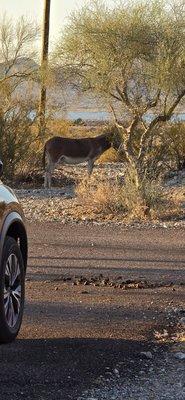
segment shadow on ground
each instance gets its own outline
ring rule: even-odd
[[[25,399],[36,400],[40,399],[49,400],[74,400],[78,398],[84,390],[94,387],[100,383],[101,376],[108,377],[111,373],[115,374],[115,369],[119,364],[119,372],[125,379],[133,377],[138,374],[141,368],[148,370],[151,361],[145,358],[141,355],[141,351],[149,351],[154,348],[154,344],[149,342],[139,342],[131,340],[101,339],[90,339],[86,338],[78,339],[72,338],[54,339],[50,339],[25,340],[27,339],[18,340],[14,343],[0,346],[0,392],[2,400]],[[164,346],[158,345],[155,349],[155,355],[156,359],[160,353],[160,360],[163,356]]]

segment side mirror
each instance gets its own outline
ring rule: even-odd
[[[0,159],[0,178],[2,176],[3,170],[3,163]]]

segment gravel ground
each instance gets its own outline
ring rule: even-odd
[[[78,397],[78,400],[150,400],[185,400],[185,389],[184,385],[185,373],[185,367],[183,362],[174,360],[174,357],[166,355],[164,360],[163,360],[156,366],[152,361],[147,372],[144,370],[139,370],[139,376],[135,377],[135,379],[127,379],[127,382],[122,381],[118,376],[112,376],[105,380],[106,382],[101,387],[85,392],[82,396]]]
[[[168,352],[160,350],[160,352],[154,347],[152,351],[140,352],[140,369],[134,374],[136,375],[127,378],[123,377],[123,367],[122,363],[118,363],[113,371],[107,370],[107,375],[100,378],[100,381],[95,388],[84,391],[81,396],[78,397],[78,400],[152,400],[185,400],[185,318],[183,318],[183,327],[179,325],[179,332],[173,338],[174,343]],[[134,360],[130,358],[130,366],[129,363],[127,367],[130,371],[134,366]],[[165,342],[165,335],[169,336],[165,329],[161,339]]]
[[[147,228],[138,230],[116,226],[81,225],[69,226],[56,223],[30,224],[29,231],[32,251],[30,255],[29,271],[31,280],[28,284],[31,290],[33,280],[39,284],[39,276],[44,274],[45,283],[40,290],[43,298],[50,292],[58,305],[61,298],[63,316],[57,311],[56,319],[62,322],[62,333],[65,337],[72,336],[93,338],[93,344],[86,356],[87,341],[81,351],[81,356],[74,351],[74,358],[79,361],[79,370],[83,365],[83,370],[76,379],[86,383],[78,395],[73,394],[70,399],[77,400],[185,400],[185,392],[185,326],[184,271],[184,229],[177,230],[160,228],[153,230]],[[67,319],[73,321],[68,328],[65,316],[65,309],[70,302],[71,307],[67,312]],[[144,280],[130,279],[142,274]],[[41,238],[44,245],[44,256],[40,248]],[[106,339],[110,345],[104,347],[102,338]],[[38,328],[37,335],[41,335],[41,328]],[[66,395],[58,399],[68,398]]]
[[[36,222],[28,222],[29,256],[26,283],[26,301],[23,323],[18,338],[14,343],[0,346],[0,398],[4,400],[114,400],[164,400],[184,400],[185,350],[184,320],[185,316],[184,274],[185,256],[185,240],[184,229],[146,228],[137,229],[114,225],[72,224],[62,224],[58,222]]]
[[[28,299],[28,307],[20,338],[14,350],[19,364],[24,363],[25,371],[21,369],[25,383],[11,393],[12,399],[71,400],[185,400],[185,313],[183,269],[184,261],[184,235],[185,219],[182,211],[185,203],[185,195],[184,191],[185,173],[172,176],[166,183],[164,190],[177,198],[181,204],[181,213],[162,220],[144,223],[144,231],[140,222],[130,223],[123,222],[123,216],[97,212],[93,207],[85,208],[75,194],[75,184],[86,175],[86,167],[65,167],[65,177],[58,178],[62,171],[56,172],[54,182],[62,187],[48,191],[40,188],[16,188],[16,193],[22,203],[28,221],[33,221],[29,224],[30,254],[27,283]],[[97,165],[93,173],[100,181],[122,179],[123,171],[122,165]],[[10,390],[3,378],[9,364],[14,386],[15,375],[14,362],[1,346],[1,350],[5,356],[2,360],[2,378],[0,392],[4,400],[10,398]],[[26,356],[19,362],[19,351],[30,351],[30,362]],[[101,270],[99,276],[95,278],[96,270]],[[153,339],[146,337],[152,331]],[[122,279],[118,278],[121,269]],[[137,279],[140,273],[143,279]],[[33,377],[37,383],[34,387]]]
[[[106,376],[101,376],[96,387],[85,391],[79,396],[77,400],[185,400],[185,314],[185,310],[172,309],[168,309],[168,319],[173,320],[172,325],[173,326],[175,313],[179,322],[177,322],[176,332],[171,333],[171,337],[167,336],[169,332],[165,329],[162,333],[155,332],[156,339],[160,342],[168,342],[168,351],[159,350],[154,345],[151,351],[140,351],[140,368],[135,373],[125,377],[123,371],[124,363],[118,363],[112,372],[108,367]],[[134,361],[131,357],[127,367],[129,372],[134,368]]]
[[[54,185],[59,185],[60,187],[54,186],[52,190],[46,190],[40,187],[35,188],[31,187],[16,188],[15,191],[21,202],[27,219],[33,221],[59,221],[63,223],[88,223],[88,222],[105,224],[112,223],[130,225],[130,221],[126,219],[122,212],[115,213],[109,209],[105,209],[98,204],[92,201],[92,194],[89,195],[89,201],[83,202],[83,199],[78,197],[75,193],[75,189],[77,184],[87,177],[87,167],[83,165],[81,166],[66,166],[61,170],[56,170],[53,177]],[[185,181],[185,172],[180,172],[170,177],[163,188],[165,196],[174,201],[174,205],[173,210],[171,205],[166,205],[166,211],[162,218],[151,222],[144,221],[144,225],[155,226],[162,226],[166,227],[185,226],[184,210],[185,208],[185,191],[184,187]],[[103,183],[109,182],[114,185],[117,180],[122,180],[124,172],[123,164],[119,163],[108,163],[104,164],[97,164],[93,172],[92,186],[94,180]],[[42,182],[43,178],[40,174],[36,181]],[[140,225],[142,223],[135,221],[134,226]]]

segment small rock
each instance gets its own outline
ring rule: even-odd
[[[63,280],[65,279],[66,283],[68,281],[71,281],[72,278],[70,277],[64,277]]]
[[[117,377],[121,377],[120,376],[118,369],[115,368],[114,371],[114,373]]]
[[[179,322],[180,322],[180,323],[184,328],[185,326],[185,317],[182,317]]]
[[[84,283],[84,285],[90,285],[90,283],[87,279]]]
[[[174,354],[175,358],[179,359],[180,360],[185,360],[185,353],[181,352],[178,352]]]
[[[93,397],[89,397],[88,400],[98,400],[98,398]]]
[[[58,289],[58,287],[55,287],[54,290],[57,291]]]
[[[146,371],[140,370],[139,374],[142,375],[146,373],[144,372]]]
[[[152,353],[149,351],[145,352],[141,352],[140,354],[144,356],[149,359],[152,359],[153,357]]]
[[[163,332],[161,332],[155,331],[154,335],[156,339],[160,340],[164,340],[164,339],[168,338],[169,335],[167,330],[165,329],[164,328]]]

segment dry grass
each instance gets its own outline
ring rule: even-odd
[[[79,200],[84,207],[94,207],[101,212],[105,214],[112,213],[122,215],[123,219],[136,220],[157,219],[159,214],[164,206],[163,199],[164,195],[159,184],[160,183],[145,181],[139,189],[136,186],[131,174],[126,174],[124,181],[124,183],[117,180],[111,181],[99,181],[92,176],[90,179],[84,179],[80,181],[76,188],[76,194]]]
[[[111,148],[104,153],[102,155],[99,159],[98,162],[101,163],[105,163],[112,162],[110,163],[117,162],[118,160],[118,153],[112,148]]]
[[[86,207],[90,207],[92,206],[96,208],[102,212],[115,212],[118,207],[118,198],[119,194],[118,187],[110,182],[98,181],[96,177],[91,176],[91,178],[86,178],[82,179],[76,187],[75,191],[79,201]]]
[[[163,208],[159,210],[159,219],[168,221],[173,220],[179,220],[184,219],[185,209],[185,191],[183,187],[182,185],[182,187],[178,187],[168,188],[163,189],[163,195],[164,193],[163,200]]]
[[[126,208],[129,216],[134,219],[140,219],[142,220],[148,218],[154,219],[158,218],[159,212],[163,207],[163,203],[164,195],[162,191],[161,182],[157,180],[152,180],[145,177],[143,179],[138,186],[136,183],[136,177],[137,175],[135,170],[131,168],[128,168],[125,175],[125,179],[124,186],[122,190],[123,194],[123,200],[125,203]]]
[[[134,192],[135,200],[129,200],[134,197],[132,190],[124,186],[124,170],[122,164],[114,164],[110,165],[97,165],[90,180],[86,178],[87,174],[86,168],[78,166],[71,167],[67,166],[64,169],[56,171],[55,178],[57,185],[50,191],[44,190],[41,186],[44,177],[40,175],[40,184],[34,190],[32,186],[24,185],[24,189],[20,189],[20,185],[17,186],[18,189],[17,194],[21,199],[27,220],[32,220],[70,222],[86,222],[111,223],[109,222],[131,224],[135,222],[138,224],[165,224],[165,227],[170,226],[185,226],[185,193],[183,179],[176,187],[175,183],[168,185],[167,181],[159,190],[162,194],[158,197],[155,184],[149,186],[150,202],[152,198],[153,205],[150,211],[150,215],[146,214],[146,206],[136,191]],[[76,196],[74,191],[76,187]]]

